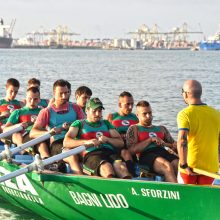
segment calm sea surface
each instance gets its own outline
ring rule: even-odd
[[[92,90],[94,95],[100,98],[105,106],[104,118],[110,112],[117,110],[117,99],[119,94],[123,91],[128,91],[132,93],[136,103],[140,100],[146,100],[150,102],[153,108],[154,120],[154,124],[163,124],[169,129],[172,135],[176,138],[177,134],[176,117],[179,110],[186,106],[182,99],[181,90],[183,82],[188,79],[197,79],[203,84],[203,102],[220,109],[220,52],[192,51],[125,51],[121,50],[117,51],[87,50],[18,50],[14,49],[6,50],[0,49],[0,72],[1,76],[0,85],[0,96],[4,98],[5,92],[5,83],[8,78],[12,77],[16,78],[20,81],[21,85],[17,99],[24,99],[28,79],[34,77],[41,79],[41,96],[45,98],[52,98],[52,86],[54,81],[61,78],[68,80],[71,84],[73,93],[78,86],[84,85],[89,86]],[[41,219],[37,216],[35,217],[31,214],[0,201],[0,219]],[[73,94],[70,101],[76,101]]]

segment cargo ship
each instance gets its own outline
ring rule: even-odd
[[[215,35],[208,38],[208,40],[201,41],[199,45],[200,50],[220,50],[220,27],[219,29]]]
[[[12,31],[15,24],[15,20],[12,20],[11,24],[9,25],[4,25],[4,22],[2,18],[0,20],[0,48],[10,48],[12,44],[13,39],[12,36]]]

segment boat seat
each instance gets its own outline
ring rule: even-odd
[[[34,161],[34,157],[30,155],[15,155],[14,157],[14,161],[18,163],[25,164],[29,164],[33,162]]]

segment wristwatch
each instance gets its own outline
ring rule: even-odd
[[[188,167],[188,164],[186,163],[182,164],[180,164],[180,168],[185,169]]]

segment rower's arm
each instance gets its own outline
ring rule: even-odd
[[[18,126],[20,125],[18,124],[22,125],[22,123],[19,123],[19,119],[20,113],[19,115],[19,110],[14,110],[16,111],[13,111],[7,120],[7,121],[3,129],[3,132],[5,132],[14,128]]]
[[[42,109],[39,113],[35,122],[31,130],[29,135],[31,139],[32,138],[36,138],[49,132],[48,131],[47,129],[46,129],[49,123],[49,112],[48,108],[43,108],[45,109]]]
[[[180,165],[181,164],[187,164],[187,159],[188,143],[187,138],[188,134],[188,130],[179,130],[178,133],[177,147],[179,158]]]
[[[86,147],[89,147],[98,145],[101,143],[96,139],[87,140],[83,139],[76,139],[77,135],[78,135],[79,129],[78,127],[73,127],[71,126],[66,134],[63,142],[63,146],[67,148],[73,148],[83,145]]]
[[[4,127],[3,132],[5,132],[14,128],[18,126],[18,124],[14,124],[10,122],[7,122]]]
[[[35,123],[32,128],[29,134],[30,138],[38,138],[38,137],[47,133],[49,132],[43,127]]]
[[[166,146],[173,149],[173,150],[177,151],[177,143],[173,138],[168,130],[165,126],[161,126],[162,131],[163,129],[164,137],[164,146]]]
[[[133,126],[130,126],[126,134],[126,142],[129,149],[132,154],[135,154],[141,152],[152,142],[152,138],[149,138],[143,141],[139,142],[138,141],[138,130],[136,125],[131,125]]]
[[[117,148],[122,148],[124,146],[124,142],[122,138],[119,133],[118,133],[116,129],[109,129],[110,137],[103,136],[99,137],[99,139],[98,140],[103,143],[108,143]]]

